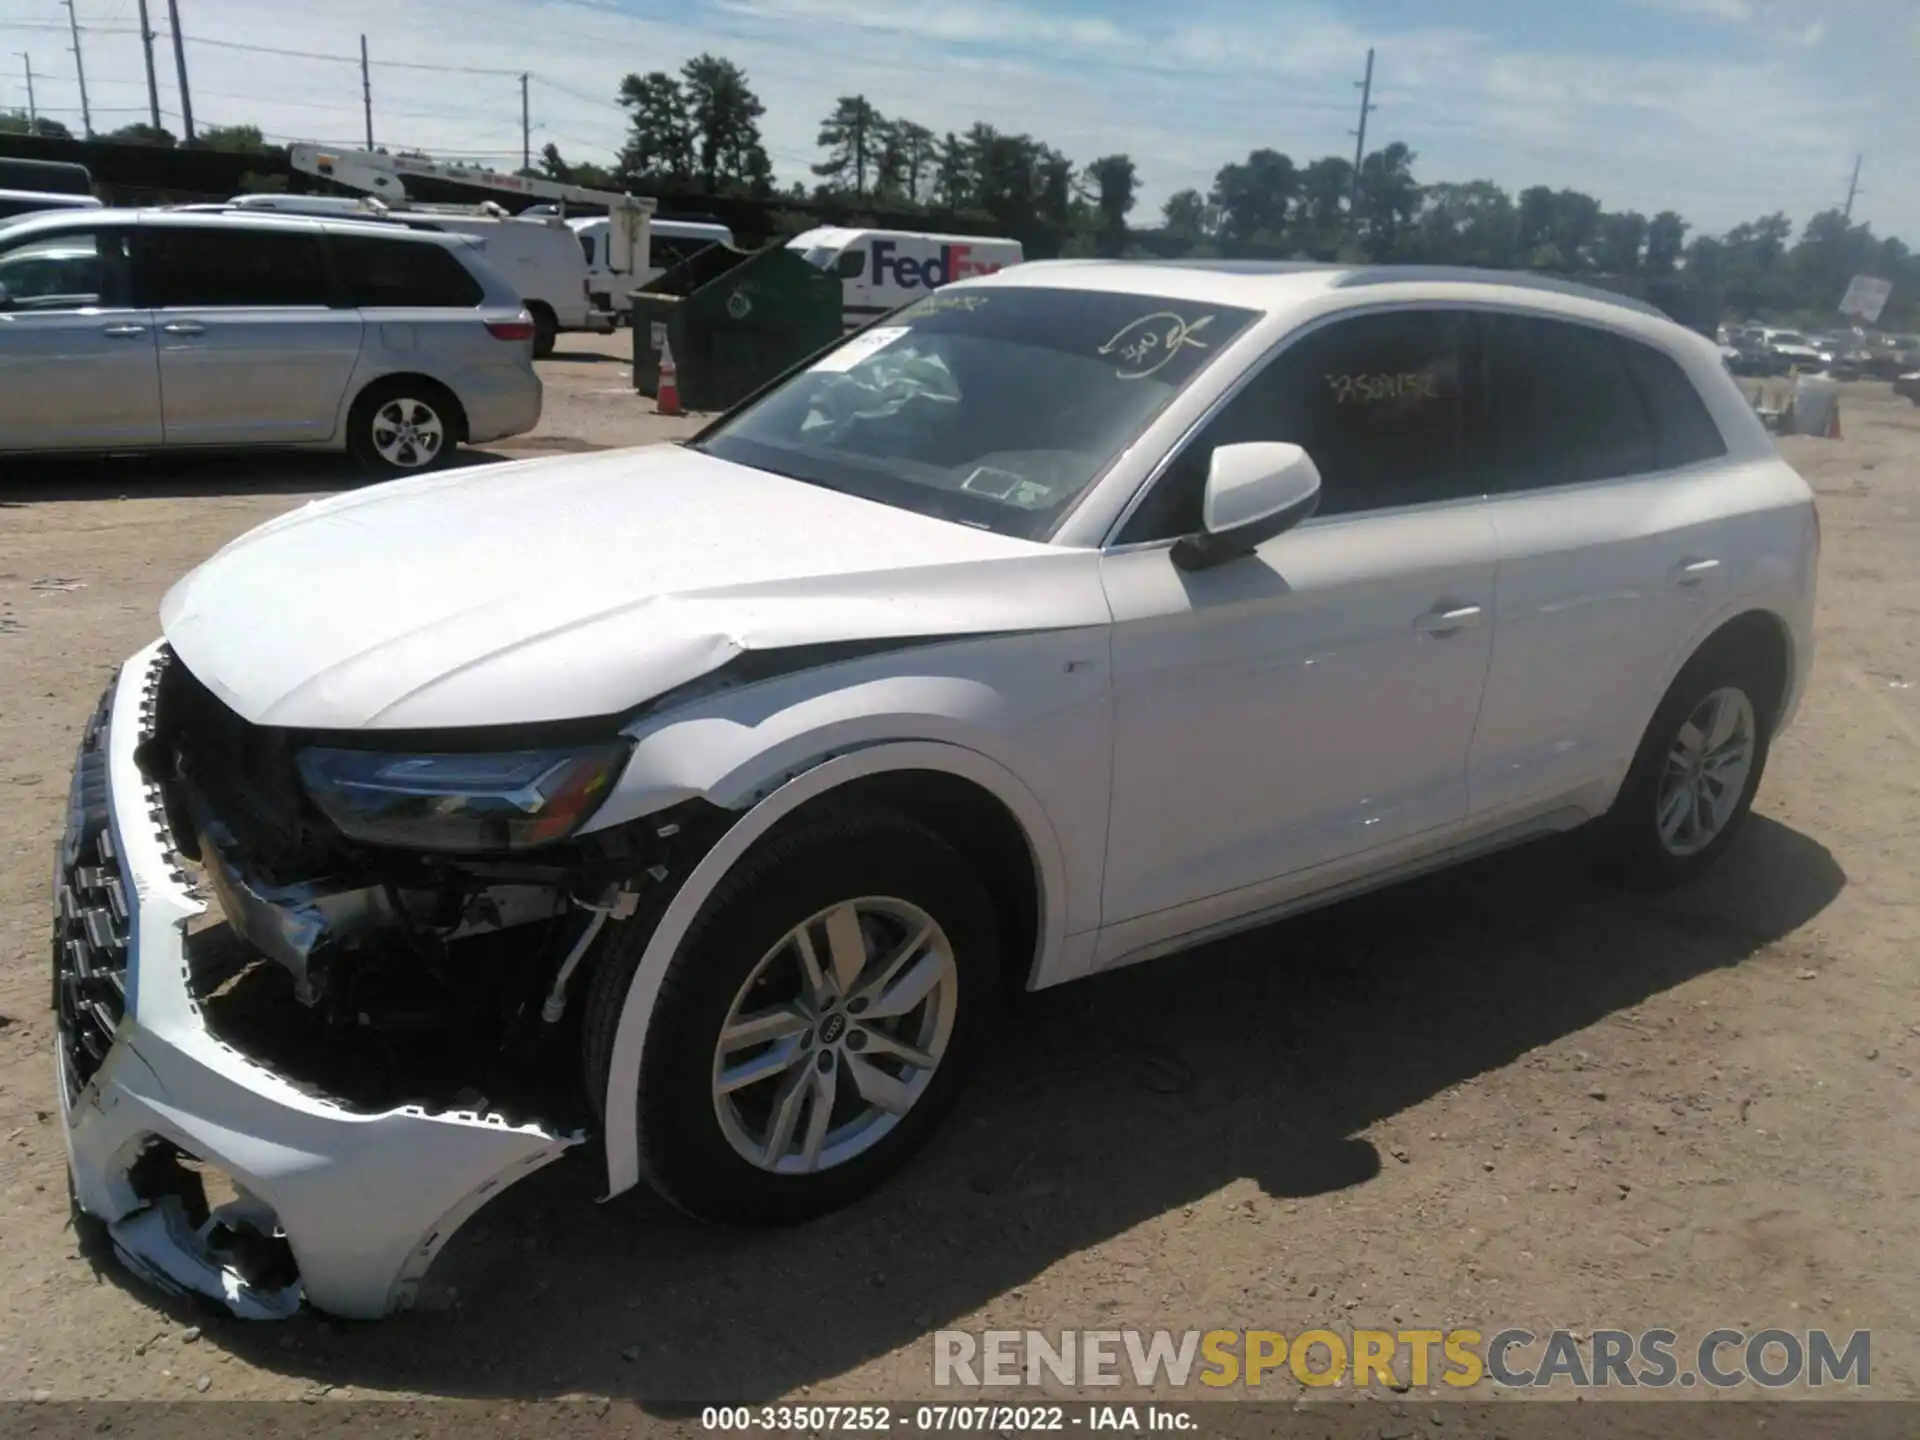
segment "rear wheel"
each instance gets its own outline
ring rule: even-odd
[[[925,826],[890,812],[823,814],[750,853],[714,892],[668,968],[650,1020],[640,1090],[638,1139],[648,1178],[667,1199],[695,1217],[744,1223],[794,1223],[842,1206],[883,1182],[928,1137],[955,1097],[995,989],[998,941],[992,902],[963,858]],[[587,1020],[589,1080],[597,1097],[605,1095],[613,1034],[647,936],[619,936],[596,972]]]
[[[535,304],[528,307],[535,329],[533,344],[533,355],[537,358],[547,358],[552,354],[556,346],[559,331],[557,319],[552,310],[541,304]]]
[[[1677,678],[1651,721],[1627,778],[1604,824],[1612,867],[1632,881],[1659,886],[1681,883],[1711,865],[1724,851],[1749,814],[1769,752],[1774,698],[1764,670],[1733,651],[1709,651],[1695,657]]]
[[[420,473],[436,468],[449,458],[459,439],[459,410],[443,387],[421,378],[399,377],[370,385],[355,403],[349,417],[349,449],[356,459],[367,468],[389,475]]]

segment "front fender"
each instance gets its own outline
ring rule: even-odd
[[[865,745],[804,769],[761,798],[698,863],[667,907],[646,946],[617,1021],[603,1110],[609,1199],[635,1186],[642,1177],[637,1130],[639,1091],[648,1029],[666,970],[704,903],[727,873],[774,824],[803,805],[851,781],[886,772],[936,770],[976,783],[1005,804],[1025,831],[1037,871],[1040,921],[1033,974],[1043,974],[1063,948],[1066,937],[1066,874],[1058,835],[1035,793],[1003,764],[977,751],[938,741],[917,740]]]

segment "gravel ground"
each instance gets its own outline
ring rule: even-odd
[[[934,1328],[1431,1326],[1668,1327],[1694,1338],[1717,1326],[1873,1329],[1875,1394],[1920,1398],[1920,1298],[1910,1271],[1920,1240],[1920,1098],[1914,849],[1919,771],[1920,410],[1865,384],[1847,388],[1844,440],[1781,442],[1819,491],[1825,531],[1818,668],[1798,723],[1776,748],[1750,831],[1707,882],[1662,899],[1624,898],[1588,878],[1566,845],[1543,845],[1119,975],[1031,998],[1014,1017],[947,1136],[899,1181],[857,1209],[792,1233],[743,1234],[692,1227],[637,1194],[600,1207],[594,1162],[571,1158],[510,1191],[463,1229],[436,1266],[417,1311],[377,1325],[247,1325],[174,1307],[75,1244],[53,1104],[45,970],[48,874],[79,725],[117,662],[153,636],[157,599],[172,579],[229,538],[316,493],[355,483],[336,461],[293,456],[18,466],[0,477],[0,1300],[0,1400],[468,1397],[508,1421],[519,1403],[582,1395],[624,1401],[927,1398]],[[540,431],[489,453],[520,456],[638,443],[687,431],[631,394],[620,340],[564,340]]]

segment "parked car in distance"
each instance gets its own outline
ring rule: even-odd
[[[497,204],[390,207],[378,199],[279,194],[239,195],[226,204],[246,213],[310,214],[316,217],[354,218],[416,230],[464,235],[479,243],[489,266],[512,286],[535,323],[534,356],[541,359],[552,353],[559,334],[567,332],[611,333],[614,316],[594,305],[587,261],[571,228],[561,219],[514,217]]]
[[[61,1114],[79,1207],[110,1227],[122,1257],[252,1314],[299,1302],[364,1317],[402,1306],[437,1249],[486,1196],[560,1155],[595,1115],[611,1194],[647,1181],[696,1217],[777,1224],[821,1214],[875,1187],[932,1134],[989,1037],[996,993],[1073,982],[1510,845],[1588,825],[1610,866],[1654,886],[1684,882],[1729,853],[1808,672],[1819,534],[1815,502],[1720,364],[1714,346],[1644,304],[1558,281],[1438,268],[1046,261],[944,286],[791,373],[687,442],[364,489],[306,505],[229,544],[166,594],[159,639],[126,662],[84,738],[61,861],[54,954]],[[194,998],[213,979],[188,927],[209,895],[258,967],[243,1030]],[[163,1161],[180,1152],[238,1178],[247,1197],[199,1226]],[[241,1275],[203,1238],[241,1231],[281,1262]],[[314,1070],[391,1031],[382,1063]]]
[[[482,443],[525,432],[539,422],[543,389],[530,361],[534,324],[512,288],[462,239],[344,221],[163,211],[101,210],[36,216],[0,225],[0,452],[105,451],[268,445],[346,450],[372,470],[393,473],[430,469],[448,459],[458,443]]]
[[[1894,393],[1910,399],[1915,405],[1920,405],[1920,370],[1896,378],[1893,384]]]

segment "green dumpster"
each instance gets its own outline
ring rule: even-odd
[[[777,244],[752,253],[717,244],[700,251],[631,294],[634,345],[633,370],[635,388],[643,394],[656,395],[661,347],[671,346],[681,403],[686,409],[712,411],[727,408],[842,334],[842,281],[810,265],[795,252]]]

